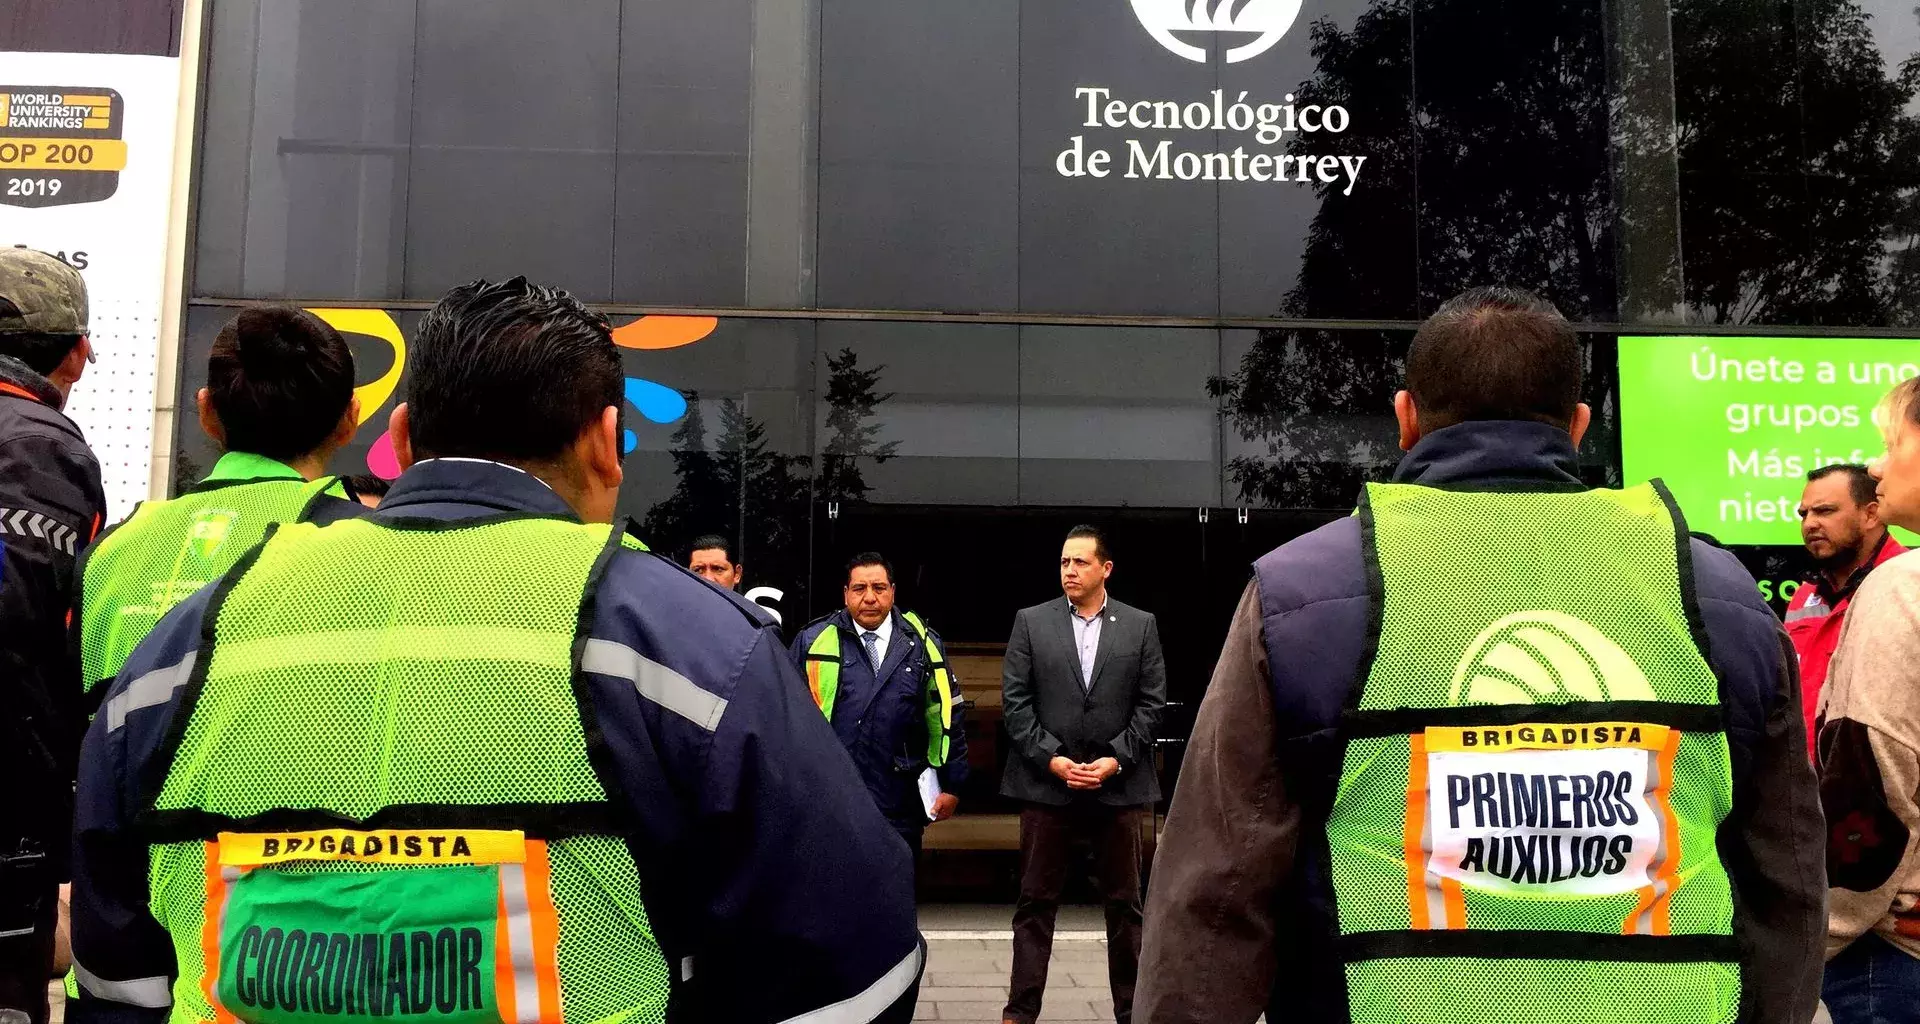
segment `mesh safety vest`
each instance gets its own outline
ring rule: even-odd
[[[1567,495],[1461,493],[1407,485],[1369,485],[1361,506],[1378,647],[1341,723],[1345,759],[1326,830],[1351,1018],[1369,1024],[1557,1024],[1566,1020],[1730,1023],[1738,1010],[1740,986],[1729,883],[1714,837],[1731,804],[1731,770],[1715,678],[1705,657],[1686,528],[1664,487],[1656,484]]]
[[[577,649],[587,600],[622,538],[608,527],[516,516],[468,523],[346,522],[283,527],[228,577],[206,612],[211,628],[182,699],[143,823],[149,830],[153,913],[174,939],[179,967],[172,1020],[519,1022],[664,1019],[670,977],[642,899],[636,863],[624,841],[613,770],[587,738],[594,712],[582,694]]]
[[[939,768],[947,762],[953,727],[953,687],[943,654],[916,612],[906,612],[901,615],[925,650],[929,666],[924,699],[924,713],[928,737],[927,763],[929,767]],[[831,721],[837,697],[842,659],[841,629],[830,621],[809,645],[805,660],[810,693],[827,719]]]
[[[105,533],[80,563],[82,680],[89,693],[119,672],[126,659],[169,609],[224,573],[263,538],[271,525],[304,519],[316,501],[328,493],[341,494],[336,477],[325,477],[309,482],[284,465],[263,457],[229,452],[209,478],[193,490],[174,499],[140,503],[129,518]]]

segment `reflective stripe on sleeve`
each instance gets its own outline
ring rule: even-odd
[[[1823,618],[1833,613],[1833,608],[1825,603],[1810,603],[1796,609],[1789,609],[1784,618],[1784,623],[1792,623],[1811,618]]]
[[[845,1000],[790,1018],[781,1024],[868,1024],[894,1004],[920,978],[925,948],[917,943],[913,951],[865,990]]]
[[[728,705],[726,700],[701,688],[679,672],[646,657],[626,645],[611,640],[589,639],[580,658],[583,671],[626,679],[631,682],[642,697],[680,716],[710,732],[716,729]]]
[[[197,651],[189,653],[173,665],[153,670],[137,678],[107,703],[108,728],[110,732],[123,728],[128,714],[137,710],[166,703],[172,696],[174,691],[186,683],[192,672],[197,656]]]
[[[80,987],[92,997],[138,1007],[160,1009],[172,1007],[171,981],[162,975],[121,981],[112,981],[100,978],[76,961],[73,965],[74,976]]]

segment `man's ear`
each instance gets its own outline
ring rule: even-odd
[[[581,453],[583,466],[605,487],[617,490],[623,479],[621,448],[620,409],[614,405],[604,409],[600,418],[587,432],[584,448]]]
[[[1573,444],[1577,449],[1581,443],[1592,419],[1592,411],[1590,406],[1585,403],[1577,403],[1569,427]]]
[[[414,455],[410,434],[410,421],[408,403],[402,402],[396,406],[390,416],[389,423],[390,438],[396,457],[397,464],[403,472],[411,467],[416,461]]]
[[[1879,503],[1877,499],[1861,506],[1862,515],[1864,522],[1864,529],[1870,531],[1885,526],[1879,515]]]
[[[58,386],[62,384],[69,388],[81,378],[93,357],[93,351],[89,335],[82,335],[47,378]]]
[[[1393,401],[1394,412],[1399,429],[1399,447],[1403,450],[1410,450],[1417,444],[1421,437],[1418,421],[1418,412],[1410,391],[1400,390],[1395,395]]]
[[[211,403],[209,389],[202,386],[196,393],[195,397],[198,419],[204,433],[224,450],[225,446],[225,431],[217,412]]]

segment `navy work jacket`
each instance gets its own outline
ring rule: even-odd
[[[927,765],[928,733],[925,717],[925,693],[930,672],[929,657],[916,632],[897,609],[892,613],[893,629],[878,674],[869,663],[855,622],[844,608],[804,627],[791,645],[791,656],[804,675],[804,657],[813,640],[827,628],[840,629],[842,665],[831,728],[852,759],[880,811],[899,830],[921,829],[928,823],[916,779]],[[943,791],[955,794],[968,775],[967,754],[962,709],[956,708],[947,762],[936,771]],[[945,656],[939,635],[929,628],[929,635]],[[959,697],[957,677],[953,682],[955,699]]]
[[[628,847],[636,852],[647,912],[674,976],[669,1019],[778,1023],[794,1018],[907,1022],[914,1009],[925,950],[917,931],[907,849],[873,807],[773,631],[753,606],[651,553],[623,549],[608,566],[591,603],[590,639],[631,649],[634,676],[582,672],[636,828]],[[166,1020],[176,968],[173,942],[149,912],[147,844],[138,827],[143,773],[160,752],[182,697],[201,643],[210,585],[166,615],[117,676],[84,743],[78,791],[72,936],[82,997],[68,1006],[69,1022]],[[514,514],[573,517],[570,508],[539,479],[509,466],[477,460],[437,459],[410,467],[369,520],[402,517],[453,521]]]

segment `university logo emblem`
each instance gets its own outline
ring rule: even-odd
[[[1145,30],[1167,50],[1190,61],[1206,63],[1212,48],[1225,47],[1225,63],[1240,63],[1267,51],[1285,35],[1298,16],[1302,0],[1131,0],[1132,9]]]

